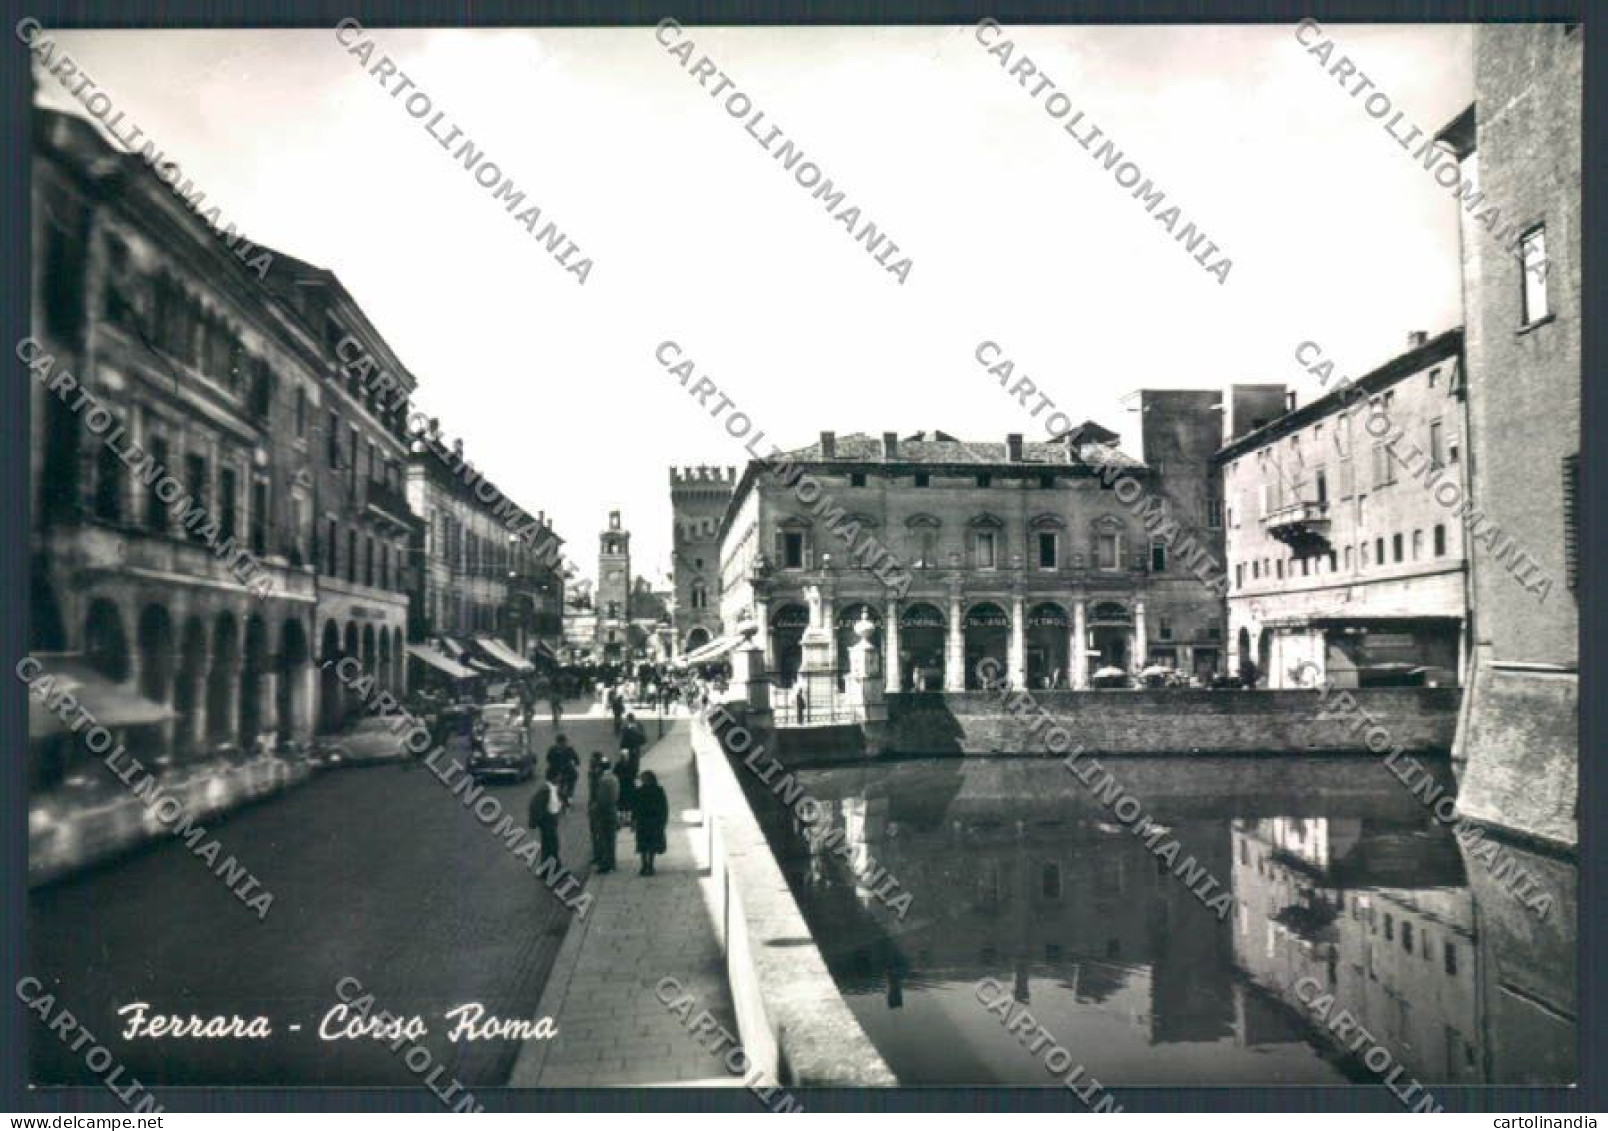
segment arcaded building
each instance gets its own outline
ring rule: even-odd
[[[1221,668],[1224,608],[1204,561],[1221,562],[1221,507],[1210,459],[1221,443],[1222,425],[1215,393],[1144,393],[1143,449],[1154,464],[1123,452],[1118,434],[1088,422],[1059,442],[1029,442],[1014,434],[997,441],[961,440],[945,433],[822,435],[815,444],[780,456],[775,464],[749,463],[736,485],[719,530],[720,618],[727,635],[751,626],[779,683],[788,685],[799,670],[813,600],[836,644],[836,666],[844,671],[857,620],[869,619],[889,690],[960,690],[979,685],[979,664],[992,658],[1016,687],[1085,687],[1100,668],[1134,669],[1156,662],[1201,676]],[[1178,528],[1190,532],[1192,552],[1176,554]],[[1159,528],[1157,513],[1169,514],[1175,526]]]
[[[50,670],[83,673],[82,703],[113,728],[140,699],[167,714],[159,732],[142,731],[139,754],[148,765],[180,764],[268,740],[308,741],[313,733],[315,631],[309,447],[286,441],[322,399],[323,361],[292,325],[294,316],[266,296],[259,275],[138,156],[115,151],[84,119],[40,109],[34,113],[31,434],[30,651]],[[79,745],[68,743],[61,760],[33,767],[35,788],[48,790],[96,759]]]
[[[1474,31],[1475,103],[1440,134],[1479,199],[1460,208],[1473,497],[1503,537],[1480,539],[1471,545],[1474,639],[1471,687],[1457,753],[1467,761],[1459,807],[1468,815],[1569,846],[1577,840],[1580,521],[1581,287],[1581,194],[1582,28],[1576,23],[1480,25]]]
[[[1403,354],[1307,403],[1272,416],[1231,441],[1219,454],[1227,513],[1228,625],[1233,669],[1247,656],[1256,662],[1261,687],[1286,688],[1321,684],[1349,687],[1415,682],[1457,683],[1466,645],[1465,535],[1457,508],[1465,496],[1462,334],[1452,329],[1431,340],[1414,334]],[[1319,347],[1310,342],[1303,355],[1314,367],[1323,364]]]

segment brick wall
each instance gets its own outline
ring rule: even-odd
[[[1169,690],[1161,691],[1037,692],[1032,701],[1052,715],[1089,751],[1112,754],[1286,754],[1291,752],[1336,753],[1365,751],[1362,735],[1343,717],[1320,717],[1320,697],[1316,691],[1230,692]],[[997,696],[983,693],[947,694],[890,695],[887,752],[898,754],[1004,754],[1045,752],[1042,727],[1036,736],[1028,729],[1036,713],[1030,709],[1016,717],[1003,710]],[[1413,751],[1444,754],[1451,747],[1460,693],[1457,689],[1370,689],[1351,692],[1360,706],[1389,731],[1392,740]]]

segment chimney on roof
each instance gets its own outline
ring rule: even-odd
[[[882,438],[882,456],[885,461],[892,461],[898,459],[898,440],[896,432],[884,432]]]
[[[1009,433],[1006,438],[1008,458],[1010,462],[1021,462],[1023,458],[1023,435],[1019,433]]]
[[[1286,395],[1285,411],[1292,412],[1297,408],[1297,392],[1294,390],[1287,390]]]
[[[832,459],[836,458],[835,441],[835,433],[831,431],[821,431],[820,436],[820,450],[822,459]]]
[[[1416,349],[1424,346],[1427,342],[1427,332],[1420,330],[1409,331],[1407,338],[1408,349]]]

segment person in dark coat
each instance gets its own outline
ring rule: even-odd
[[[635,718],[634,713],[627,713],[620,741],[621,746],[634,761],[639,764],[646,741],[645,732]]]
[[[641,761],[632,758],[628,751],[622,751],[614,766],[619,792],[618,807],[623,821],[630,822],[633,818],[633,803],[637,787],[636,781]]]
[[[578,778],[579,757],[563,734],[556,734],[554,744],[547,752],[548,776],[551,780],[556,772],[564,804],[568,808],[573,796]]]
[[[612,689],[609,694],[609,706],[613,719],[613,725],[615,733],[620,733],[622,724],[622,717],[625,713],[625,703],[623,694],[617,689]]]
[[[640,875],[655,875],[654,857],[667,851],[665,835],[669,812],[668,798],[653,772],[647,771],[641,775],[641,783],[636,789],[632,807],[634,816],[637,851],[641,859]]]
[[[593,865],[599,873],[609,873],[616,869],[616,840],[619,824],[619,780],[610,770],[609,761],[600,754],[594,754],[594,772],[590,775],[588,801],[589,817],[593,846]]]
[[[539,837],[539,858],[559,861],[560,857],[558,820],[563,807],[558,784],[551,769],[546,780],[532,795],[528,812],[528,827],[537,830]]]

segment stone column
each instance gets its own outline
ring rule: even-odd
[[[293,710],[294,718],[292,723],[293,737],[300,742],[309,742],[316,728],[318,669],[314,663],[308,661],[301,664],[299,672],[292,676],[301,684],[301,694],[293,699]]]
[[[278,685],[277,657],[270,657],[267,669],[262,673],[259,689],[259,734],[272,734],[276,743],[282,736],[285,722],[279,718],[277,693]]]
[[[1148,641],[1144,602],[1136,599],[1134,607],[1133,647],[1131,651],[1131,666],[1142,668],[1148,662]]]
[[[949,594],[949,630],[946,641],[946,657],[944,691],[964,691],[966,686],[962,593],[958,583],[952,583]]]
[[[769,596],[755,593],[754,612],[757,631],[750,641],[762,651],[765,662],[765,669],[769,672],[775,672],[777,659],[773,654],[769,616]]]
[[[1007,677],[1013,689],[1022,689],[1026,687],[1025,657],[1025,600],[1022,593],[1016,592],[1011,595],[1011,624],[1007,667],[1008,671]]]
[[[225,744],[238,744],[240,737],[240,727],[239,710],[242,685],[243,664],[238,658],[214,660],[223,665],[223,684],[225,688],[223,720],[208,718],[208,726],[215,732],[217,742]]]
[[[901,690],[902,677],[899,653],[899,602],[897,598],[890,596],[887,602],[884,626],[884,662],[885,688],[887,692],[895,693]]]
[[[1073,602],[1073,620],[1069,653],[1069,686],[1075,690],[1085,690],[1088,686],[1087,637],[1087,622],[1086,601],[1080,598]]]

